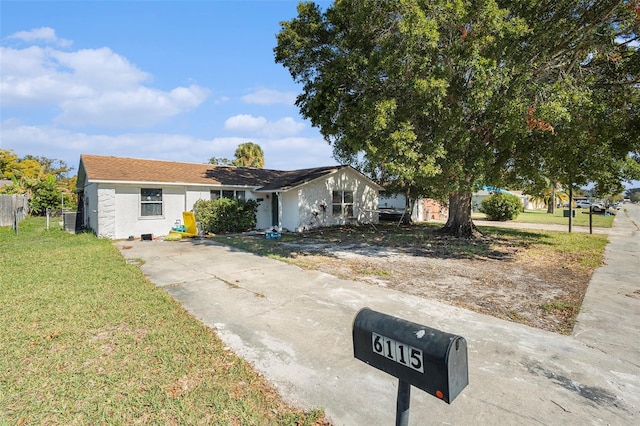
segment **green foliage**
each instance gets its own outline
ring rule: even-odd
[[[247,167],[264,168],[264,153],[262,149],[259,145],[252,142],[246,142],[238,146],[234,154],[235,159],[231,160],[224,158],[212,157],[208,160],[210,164],[242,167]]]
[[[226,158],[220,157],[211,157],[209,160],[209,164],[218,165],[232,165],[232,161]]]
[[[555,212],[555,205],[567,203],[569,200],[569,195],[564,191],[563,191],[561,186],[556,183],[552,183],[547,180],[544,180],[545,185],[541,187],[539,186],[533,186],[528,188],[524,188],[526,193],[530,196],[532,202],[542,201],[547,207],[549,213]]]
[[[253,229],[257,221],[256,217],[258,206],[258,202],[254,200],[246,200],[223,198],[215,200],[201,200],[197,202],[194,207],[195,214],[198,219],[204,226],[204,231],[214,233],[241,232]]]
[[[56,179],[52,176],[48,176],[47,178],[36,182],[28,186],[31,193],[30,202],[31,213],[34,215],[39,216],[46,214],[46,209],[60,209],[62,193],[56,186]]]
[[[264,168],[264,153],[260,146],[252,142],[247,142],[239,145],[234,154],[235,160],[232,161],[232,165],[243,167],[247,167]]]
[[[488,220],[501,221],[515,219],[522,210],[522,203],[519,197],[515,196],[515,195],[502,192],[498,192],[492,194],[481,201],[480,211],[486,215]]]
[[[11,194],[28,194],[31,201],[31,210],[34,215],[44,215],[47,208],[54,209],[60,208],[64,197],[64,207],[74,206],[77,202],[76,187],[77,175],[68,179],[67,175],[73,168],[67,166],[64,161],[40,156],[27,155],[21,159],[12,151],[0,149],[0,178],[10,179],[13,183],[0,188],[0,193]]]
[[[287,68],[294,80],[304,86],[296,102],[302,115],[320,130],[325,139],[332,144],[337,161],[351,164],[383,183],[391,182],[413,194],[442,199],[453,193],[473,191],[478,185],[504,186],[513,182],[523,186],[549,178],[566,186],[596,182],[603,192],[613,192],[617,184],[640,173],[637,160],[640,149],[640,90],[640,53],[635,40],[637,27],[635,12],[620,0],[582,1],[577,0],[500,2],[493,0],[467,2],[444,0],[419,2],[412,0],[386,1],[342,0],[323,10],[312,2],[299,3],[297,17],[280,25],[274,59]],[[451,229],[472,229],[461,224],[470,218],[467,203],[451,203]]]
[[[42,156],[27,155],[20,161],[33,161],[37,163],[42,170],[42,174],[46,175],[50,175],[54,176],[58,180],[62,180],[67,178],[69,172],[71,172],[74,168],[69,166],[62,160],[56,159],[52,159]]]
[[[5,179],[11,179],[15,175],[14,171],[18,162],[18,157],[13,150],[6,150],[0,149],[0,178]]]

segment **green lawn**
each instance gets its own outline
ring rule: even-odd
[[[542,210],[527,210],[519,214],[513,222],[551,224],[568,225],[569,218],[563,216],[563,209],[556,209],[556,214],[550,214]],[[593,214],[592,217],[593,222],[592,226],[602,228],[611,228],[615,217],[614,215],[607,216],[600,214]],[[589,226],[589,218],[588,209],[575,209],[575,216],[573,222],[573,226]],[[480,213],[474,213],[472,218],[484,218],[484,214]]]
[[[230,352],[211,330],[191,316],[167,294],[146,280],[137,267],[128,264],[109,241],[87,234],[71,235],[59,229],[46,230],[43,218],[29,218],[21,223],[18,236],[9,227],[0,228],[0,366],[0,424],[122,424],[129,423],[162,424],[282,425],[321,424],[323,415],[321,411],[304,412],[285,404],[263,378],[248,364]]]

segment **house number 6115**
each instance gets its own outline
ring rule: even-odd
[[[423,358],[423,354],[421,350],[378,334],[376,333],[372,333],[372,348],[375,353],[420,372],[424,374]]]

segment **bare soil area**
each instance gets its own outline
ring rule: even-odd
[[[429,257],[422,254],[412,254],[392,249],[369,247],[365,250],[356,250],[352,247],[319,250],[312,246],[298,248],[300,256],[305,256],[305,263],[316,263],[316,269],[347,279],[354,279],[430,299],[434,299],[497,317],[527,324],[539,328],[562,333],[570,333],[586,290],[590,274],[568,274],[565,268],[554,262],[535,262],[495,259],[446,259]]]
[[[504,319],[559,333],[571,333],[594,268],[585,265],[579,247],[571,250],[557,246],[550,234],[510,230],[497,231],[475,240],[460,240],[438,234],[437,228],[381,226],[376,229],[342,228],[327,230],[301,235],[286,235],[278,242],[266,242],[262,236],[240,237],[245,244],[259,244],[261,249],[243,246],[252,250],[276,256],[304,268],[320,270],[342,278],[359,280],[374,285],[390,288],[417,296],[440,301]],[[606,238],[583,235],[568,238],[600,238],[601,248],[597,262],[601,261]]]

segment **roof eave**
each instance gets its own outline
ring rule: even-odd
[[[217,186],[219,187],[222,186],[230,187],[234,185],[223,185],[217,182],[207,183],[180,182],[174,182],[152,181],[130,181],[120,180],[98,179],[89,179],[87,183],[105,183],[114,184],[137,185],[153,185],[176,186],[200,186],[204,187]]]

